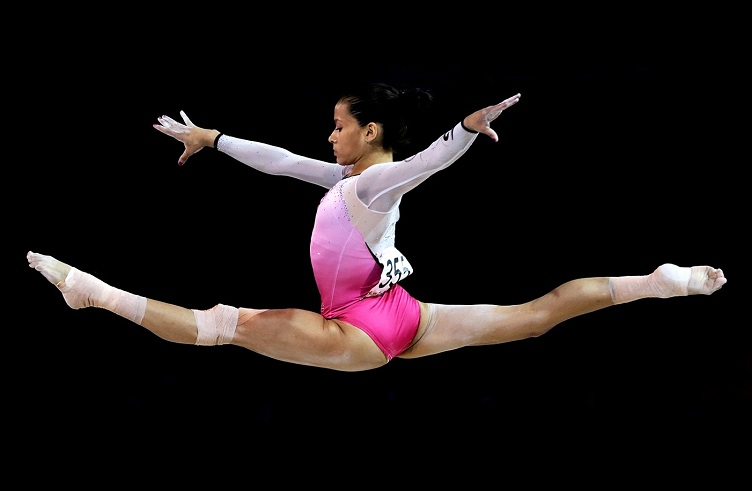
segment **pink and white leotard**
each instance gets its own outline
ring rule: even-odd
[[[478,135],[458,124],[426,149],[404,160],[373,165],[359,175],[346,177],[353,167],[307,158],[271,145],[222,135],[217,142],[218,150],[255,169],[269,174],[293,177],[328,189],[318,207],[311,238],[310,255],[315,279],[321,298],[321,314],[328,319],[338,319],[351,324],[366,332],[380,348],[389,360],[403,352],[414,338],[420,319],[419,303],[398,282],[413,273],[410,263],[395,247],[395,233],[402,196],[436,172],[449,166],[467,151]]]

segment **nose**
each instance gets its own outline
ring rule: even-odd
[[[328,138],[328,142],[331,143],[335,143],[336,141],[335,136],[334,138],[335,132],[333,131]]]

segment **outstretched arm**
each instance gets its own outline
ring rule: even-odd
[[[520,93],[497,104],[478,110],[467,116],[451,130],[438,139],[428,148],[405,160],[387,164],[374,166],[363,172],[360,181],[363,185],[358,185],[358,197],[371,209],[385,212],[391,210],[403,195],[423,182],[431,175],[449,166],[462,156],[472,144],[479,134],[484,134],[498,142],[498,134],[489,126],[503,111],[520,101]]]
[[[183,124],[166,115],[158,118],[159,124],[152,125],[155,129],[182,142],[185,148],[178,161],[181,166],[193,155],[205,147],[215,148],[252,168],[268,174],[292,177],[327,188],[331,187],[344,176],[351,166],[344,167],[337,164],[304,157],[275,146],[225,135],[218,130],[201,128],[193,124],[182,110]]]

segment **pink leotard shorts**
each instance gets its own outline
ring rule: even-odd
[[[327,318],[335,318],[356,326],[368,334],[390,360],[401,353],[409,346],[415,335],[420,321],[420,307],[418,301],[414,298],[400,285],[396,285],[381,296],[364,298],[338,311],[321,312]]]

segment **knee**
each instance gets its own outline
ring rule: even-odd
[[[561,321],[552,313],[546,310],[530,310],[527,315],[527,320],[525,324],[526,331],[525,338],[537,338],[547,333],[556,325]]]
[[[212,308],[207,310],[193,310],[197,326],[198,333],[195,345],[211,346],[216,345],[228,344],[232,342],[238,322],[239,310],[234,307],[221,304],[218,304]]]

